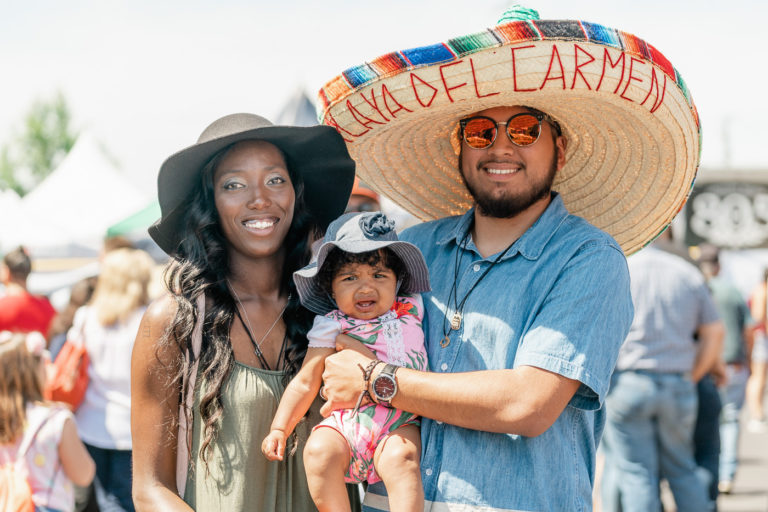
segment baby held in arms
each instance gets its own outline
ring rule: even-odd
[[[414,245],[398,240],[393,222],[380,213],[346,214],[330,224],[316,261],[293,275],[303,305],[317,314],[312,330],[308,333],[309,345],[302,367],[286,389],[271,426],[271,431],[262,444],[262,452],[269,460],[282,460],[286,449],[286,442],[296,425],[304,416],[321,389],[325,358],[335,352],[336,336],[342,332],[361,342],[376,357],[360,374],[367,383],[374,374],[375,379],[362,394],[355,409],[337,410],[315,427],[306,445],[304,460],[311,495],[320,512],[350,510],[345,483],[384,481],[393,511],[423,511],[423,492],[419,469],[420,442],[418,417],[391,407],[389,402],[396,392],[395,372],[399,366],[426,370],[427,360],[422,327],[423,304],[419,293],[429,291],[428,272],[423,256]],[[361,405],[366,395],[373,403]]]

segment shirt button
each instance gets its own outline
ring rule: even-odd
[[[475,264],[473,267],[474,272],[478,272],[480,270],[480,266],[479,264]]]
[[[427,476],[431,476],[432,474],[432,470],[431,468],[427,468],[425,471],[425,473]]]
[[[448,365],[445,363],[444,362],[441,366],[441,370],[446,371],[448,369]]]

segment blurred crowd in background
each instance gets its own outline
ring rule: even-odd
[[[738,476],[738,444],[743,406],[747,406],[746,427],[754,432],[768,432],[763,406],[768,358],[768,337],[766,333],[768,270],[747,298],[719,274],[719,252],[714,246],[702,246],[693,251],[664,237],[629,259],[636,318],[621,355],[607,403],[608,424],[599,455],[604,467],[598,478],[595,506],[602,510],[622,510],[622,500],[649,502],[642,508],[650,511],[659,499],[659,483],[666,480],[678,503],[695,503],[698,485],[714,500],[719,493],[730,493]],[[4,254],[0,271],[0,331],[42,334],[46,340],[40,364],[51,366],[66,340],[76,340],[85,346],[90,360],[88,389],[81,405],[73,411],[77,432],[96,468],[92,484],[72,486],[77,510],[131,510],[130,353],[141,318],[148,304],[164,292],[163,271],[165,261],[155,259],[129,239],[118,236],[105,239],[99,259],[98,273],[79,280],[68,288],[68,299],[54,307],[48,297],[30,293],[27,282],[35,263],[23,245]],[[379,195],[357,180],[346,211],[377,211],[383,207]],[[695,395],[688,396],[658,375],[675,375],[697,383]],[[638,484],[646,471],[654,474],[656,489],[647,489]],[[0,361],[10,352],[8,333],[0,347]],[[402,216],[399,230],[417,221]],[[27,341],[27,352],[34,353],[33,344]]]

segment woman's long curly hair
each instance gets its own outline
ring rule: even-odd
[[[181,404],[190,391],[181,387],[191,376],[195,360],[191,348],[191,337],[197,318],[196,301],[202,294],[206,300],[201,352],[199,356],[200,378],[206,382],[205,392],[200,398],[200,412],[205,436],[200,448],[200,456],[208,469],[208,460],[218,433],[218,422],[222,415],[222,389],[234,365],[234,354],[230,341],[230,333],[236,314],[236,304],[226,283],[230,270],[228,242],[220,228],[219,219],[214,200],[213,174],[218,164],[234,144],[217,153],[202,169],[200,181],[189,197],[183,230],[175,257],[166,268],[165,280],[176,301],[177,308],[175,316],[162,342],[174,346],[181,356],[176,363],[169,386],[174,394],[181,389]],[[313,314],[301,306],[292,277],[293,272],[306,265],[311,257],[310,238],[321,233],[304,204],[304,184],[300,174],[291,168],[289,159],[283,154],[295,192],[294,214],[291,226],[283,243],[285,258],[280,285],[282,293],[289,293],[289,300],[283,316],[286,327],[287,344],[284,356],[285,382],[298,372],[307,350],[307,333],[312,324]]]

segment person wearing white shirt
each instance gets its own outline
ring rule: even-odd
[[[84,344],[89,356],[89,382],[85,397],[75,415],[80,435],[96,464],[95,492],[100,511],[134,511],[131,494],[131,466],[132,448],[130,426],[130,369],[131,353],[141,319],[148,303],[148,287],[154,262],[146,252],[133,249],[118,249],[105,255],[91,303],[78,309],[69,335],[70,339]]]

